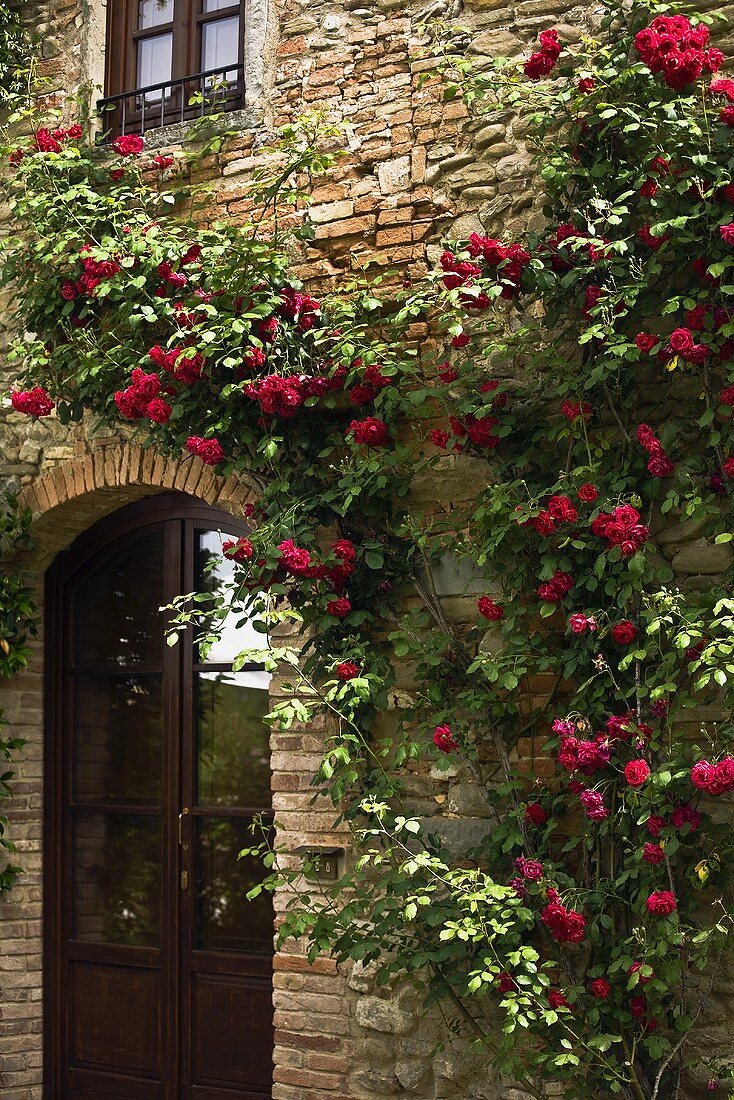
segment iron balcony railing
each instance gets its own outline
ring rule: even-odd
[[[127,133],[141,133],[153,128],[165,126],[203,116],[213,110],[231,111],[245,106],[244,63],[209,70],[98,100],[97,109],[103,120],[104,137],[100,140],[108,141]]]

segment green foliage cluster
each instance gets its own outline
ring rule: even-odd
[[[15,570],[0,574],[0,677],[12,677],[28,665],[27,640],[36,632],[37,612],[30,593],[21,573]],[[0,552],[3,556],[21,554],[28,547],[28,529],[31,517],[29,511],[18,507],[14,496],[10,494],[5,497],[0,515]],[[11,889],[21,870],[12,860],[15,847],[7,832],[8,819],[0,812],[0,894]],[[0,735],[0,806],[11,795],[10,782],[14,773],[10,766],[14,756],[22,747],[23,741],[15,736],[5,737]],[[0,732],[7,722],[0,711]]]
[[[356,861],[337,885],[309,891],[286,854],[263,843],[269,888],[291,891],[281,937],[304,936],[311,952],[373,963],[380,984],[412,976],[526,1092],[539,1097],[546,1080],[563,1080],[567,1096],[678,1100],[696,1044],[734,916],[731,831],[716,799],[734,786],[731,708],[734,679],[734,570],[727,553],[734,468],[731,417],[734,171],[729,128],[704,81],[674,90],[639,59],[632,37],[667,7],[608,4],[598,37],[562,54],[549,82],[531,85],[506,62],[483,76],[447,50],[448,94],[464,93],[474,110],[527,112],[546,190],[545,225],[521,243],[478,238],[446,250],[439,273],[401,291],[356,283],[318,303],[295,280],[278,223],[202,225],[198,197],[183,180],[187,168],[76,140],[44,139],[13,153],[18,237],[7,253],[4,280],[16,289],[20,330],[38,333],[17,347],[23,385],[15,407],[69,421],[91,411],[103,424],[136,423],[147,442],[177,454],[187,447],[226,474],[237,471],[261,489],[249,539],[224,551],[240,564],[231,592],[178,604],[178,626],[198,624],[206,644],[232,609],[273,635],[262,656],[287,684],[270,717],[276,728],[299,730],[324,719],[330,734],[314,797],[326,796],[353,831]],[[440,816],[411,811],[415,771],[430,766],[481,798],[486,831],[473,852],[453,852]],[[307,198],[309,173],[330,167],[312,132],[290,128],[251,193],[269,213]],[[720,559],[721,580],[682,580],[670,564],[666,532],[683,523]],[[469,625],[451,622],[438,590],[449,569],[467,569],[469,591],[485,590]],[[425,506],[427,484],[460,471],[477,480],[476,493],[444,514]],[[518,767],[516,754],[531,735],[556,766],[544,782]],[[279,641],[279,629],[295,622],[304,628],[298,647]],[[725,1053],[705,1064],[731,1077]],[[432,337],[416,347],[415,325]]]

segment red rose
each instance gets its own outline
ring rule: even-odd
[[[623,645],[631,644],[637,636],[638,630],[630,620],[624,620],[613,625],[611,629],[611,636],[616,643]]]
[[[624,772],[625,778],[630,786],[638,787],[645,783],[650,774],[650,769],[646,761],[642,759],[637,759],[629,762],[625,765]]]
[[[671,351],[675,353],[684,354],[689,351],[694,345],[695,341],[690,330],[686,328],[678,328],[672,332],[669,338],[669,347]]]
[[[121,156],[139,155],[142,151],[145,145],[144,140],[140,135],[123,135],[115,139],[112,144],[112,148]]]
[[[153,421],[160,424],[167,423],[171,416],[172,408],[166,401],[159,397],[154,397],[148,404],[145,409],[145,415]]]
[[[665,916],[669,915],[676,910],[677,906],[676,900],[674,894],[669,891],[659,891],[651,894],[646,901],[646,906],[649,912],[653,914]]]
[[[523,857],[518,857],[514,862],[515,868],[520,872],[523,877],[529,881],[539,881],[543,876],[543,868],[541,863],[537,860],[530,859]]]
[[[504,608],[488,596],[483,596],[477,602],[477,607],[480,614],[487,619],[491,621],[498,621],[502,619],[504,615]]]
[[[585,77],[579,79],[577,83],[577,88],[580,93],[585,94],[591,93],[595,88],[595,81],[593,77]]]
[[[539,803],[535,802],[526,806],[524,813],[524,819],[526,823],[531,824],[538,827],[542,827],[547,821],[547,813]]]
[[[441,449],[446,449],[449,439],[449,435],[446,431],[438,429],[434,429],[429,432],[429,439],[434,445]]]
[[[509,992],[518,990],[518,986],[510,974],[506,972],[498,974],[496,981],[496,987],[499,993],[504,994]]]
[[[651,815],[647,821],[647,828],[649,833],[655,837],[659,836],[662,829],[666,827],[668,823],[666,819],[659,815]]]
[[[642,994],[634,995],[630,1000],[630,1011],[633,1016],[638,1019],[645,1015],[647,1008],[647,1004],[645,996]]]
[[[637,974],[637,984],[642,985],[646,984],[654,978],[654,973],[645,976],[641,974],[642,967],[648,965],[640,961],[635,961],[628,969],[627,974],[631,977]]]
[[[598,999],[605,999],[608,997],[611,990],[611,985],[605,978],[598,978],[591,982],[590,989],[594,997]]]
[[[555,1010],[562,1008],[571,1009],[571,1006],[563,994],[554,990],[550,990],[548,994],[548,1002],[551,1008]]]
[[[719,227],[719,231],[722,240],[729,245],[734,245],[734,223],[730,223]]]
[[[659,338],[654,335],[642,332],[635,337],[636,347],[642,352],[646,354],[650,353],[655,346],[659,343]]]
[[[378,448],[386,445],[388,441],[387,425],[380,418],[368,417],[362,421],[352,420],[346,434],[351,434],[354,442],[365,445],[371,448]]]
[[[338,618],[344,618],[349,615],[352,609],[352,605],[348,599],[344,597],[340,597],[327,603],[326,612],[331,615]]]
[[[462,333],[454,337],[451,341],[452,348],[460,349],[466,346],[470,341],[470,336],[466,333]]]
[[[588,630],[592,631],[596,629],[596,621],[593,616],[587,616],[581,612],[570,615],[569,620],[569,625],[572,632],[577,635],[585,633]]]
[[[338,663],[336,670],[337,676],[342,680],[346,682],[358,676],[360,670],[358,665],[350,661]]]
[[[596,486],[590,483],[585,483],[580,486],[577,493],[579,500],[589,503],[593,503],[599,497],[599,492]]]
[[[253,555],[253,549],[249,540],[244,537],[240,537],[237,541],[231,540],[225,540],[222,544],[222,550],[223,556],[235,561],[240,562],[250,559]]]
[[[651,865],[657,865],[665,859],[663,848],[658,844],[646,842],[643,848],[643,853],[642,857],[644,861]]]
[[[449,725],[436,726],[433,739],[434,743],[440,751],[447,754],[459,748],[458,743],[453,736]]]

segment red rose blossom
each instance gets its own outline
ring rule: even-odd
[[[536,802],[526,806],[524,813],[524,819],[526,823],[531,824],[537,827],[541,827],[547,822],[548,816],[546,812],[540,804]]]
[[[502,619],[504,615],[504,610],[503,606],[497,603],[490,596],[482,596],[477,602],[477,607],[480,614],[485,618],[491,621],[498,621]]]
[[[611,991],[611,985],[605,978],[597,978],[590,984],[590,989],[593,996],[598,999],[606,999]]]
[[[127,134],[120,136],[113,141],[112,146],[115,152],[122,156],[139,155],[142,151],[145,145],[144,139],[138,135]]]
[[[350,661],[340,662],[336,667],[336,672],[338,677],[344,681],[348,681],[358,676],[360,670],[358,665]]]
[[[589,503],[595,502],[599,496],[599,492],[596,486],[590,483],[585,483],[580,486],[577,493],[579,500]]]
[[[677,906],[676,900],[674,894],[669,891],[659,891],[651,894],[646,901],[646,906],[649,912],[656,915],[667,916],[676,910]]]
[[[346,434],[351,435],[355,443],[362,444],[370,448],[384,447],[388,441],[388,432],[386,423],[377,417],[368,417],[363,421],[352,420]]]
[[[734,245],[734,223],[730,223],[719,227],[719,230],[721,238],[727,245]]]
[[[450,727],[447,725],[435,726],[433,739],[436,746],[440,751],[447,754],[459,748],[459,744],[453,736]]]
[[[624,771],[625,778],[630,786],[637,787],[641,786],[649,778],[650,772],[649,766],[645,760],[641,759],[637,759],[628,762],[625,766]]]
[[[191,453],[197,456],[207,465],[214,466],[224,461],[226,456],[217,439],[213,438],[205,439],[200,437],[192,436],[186,440],[186,449]]]
[[[611,629],[611,636],[616,643],[623,645],[631,644],[637,636],[638,630],[630,620],[624,620],[613,625]]]
[[[662,862],[665,857],[664,852],[660,844],[654,844],[650,842],[645,842],[643,849],[643,853],[642,857],[645,862],[651,865],[656,865]]]

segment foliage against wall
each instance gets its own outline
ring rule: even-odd
[[[11,398],[19,411],[71,420],[90,410],[105,423],[135,423],[157,444],[257,479],[263,494],[250,537],[224,549],[241,567],[234,598],[272,622],[295,618],[307,628],[302,649],[275,648],[268,660],[291,669],[294,696],[276,706],[272,721],[286,727],[324,713],[334,726],[317,785],[352,826],[359,858],[345,880],[325,895],[304,893],[290,872],[277,869],[270,884],[293,888],[293,905],[282,934],[307,935],[313,950],[375,963],[380,981],[407,972],[423,977],[433,1000],[449,999],[499,1066],[537,1096],[542,1078],[564,1079],[568,1096],[677,1097],[711,987],[708,971],[722,956],[734,913],[728,869],[733,847],[715,800],[734,788],[729,709],[733,675],[730,531],[732,292],[734,167],[730,152],[734,82],[714,76],[722,62],[704,19],[669,17],[664,6],[640,2],[623,11],[611,3],[598,40],[567,52],[550,29],[520,75],[507,64],[483,78],[446,53],[447,95],[463,93],[475,108],[532,110],[547,201],[544,226],[520,243],[475,237],[445,253],[433,278],[382,299],[378,284],[319,303],[292,278],[277,224],[205,227],[171,157],[146,157],[142,138],[121,138],[107,152],[90,145],[80,127],[39,128],[31,145],[13,150],[19,237],[4,270],[18,296],[20,329],[36,333],[17,348],[25,386]],[[405,774],[424,763],[447,769],[460,758],[493,822],[473,856],[456,859],[427,822],[412,820],[401,805]],[[255,184],[261,206],[306,199],[309,173],[329,166],[310,133],[294,126],[275,154],[275,172]],[[686,521],[719,556],[721,582],[682,586],[658,548],[665,526]],[[469,627],[449,622],[432,578],[449,550],[489,580]],[[449,464],[485,471],[475,499],[440,519],[417,505],[413,487]],[[543,785],[518,768],[512,751],[527,732],[547,733],[556,775]],[[555,685],[529,714],[523,709],[525,683],[540,674]],[[410,669],[411,681],[395,710],[397,659]],[[416,348],[416,326],[428,324],[434,342]],[[498,1009],[506,1021],[499,1040],[491,1022]],[[181,607],[181,624],[202,610]]]

